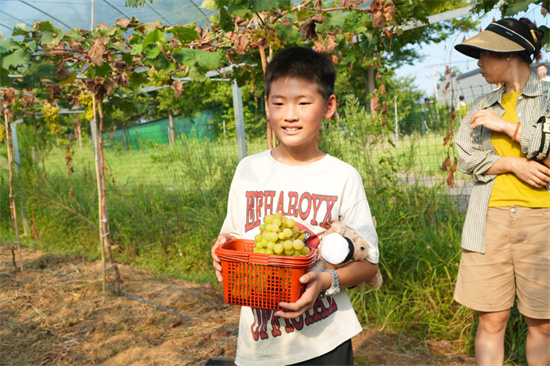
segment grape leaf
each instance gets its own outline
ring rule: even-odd
[[[7,53],[17,49],[21,47],[20,46],[16,41],[11,38],[9,38],[4,40],[0,40],[0,54]]]
[[[19,48],[14,52],[6,56],[2,57],[1,62],[1,67],[6,69],[15,68],[24,65],[29,62],[31,58],[30,53],[23,49]]]
[[[149,45],[153,43],[165,43],[166,39],[165,35],[160,29],[156,28],[148,34],[144,40],[142,44],[142,49],[144,49]]]

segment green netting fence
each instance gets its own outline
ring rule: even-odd
[[[170,122],[168,117],[164,117],[112,131],[104,134],[104,139],[105,147],[109,147],[115,145],[121,145],[130,150],[138,150],[150,148],[156,144],[168,144],[172,143],[171,139]],[[207,139],[213,140],[216,136],[210,122],[214,116],[215,110],[206,110],[193,117],[173,116],[174,130],[176,138],[183,136],[201,141]]]

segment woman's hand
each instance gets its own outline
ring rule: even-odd
[[[211,255],[213,259],[213,265],[216,271],[216,276],[219,282],[221,283],[223,282],[223,278],[221,262],[220,260],[215,253],[216,248],[229,240],[234,238],[231,235],[222,233],[218,237],[214,245],[212,246],[211,251]]]
[[[507,121],[498,116],[494,111],[490,110],[482,110],[475,113],[471,118],[470,123],[473,130],[480,126],[483,126],[493,131],[506,133],[508,136],[512,137],[514,133],[517,126],[515,123]],[[517,136],[515,140],[520,140]]]
[[[530,185],[536,188],[543,188],[550,185],[550,168],[538,162],[531,160],[523,158],[512,158],[511,171],[514,174],[520,179]]]
[[[299,281],[303,284],[306,284],[306,289],[300,298],[294,303],[283,303],[278,304],[282,307],[288,311],[277,311],[274,315],[282,318],[293,319],[299,317],[306,311],[312,308],[320,293],[330,287],[332,282],[332,276],[327,272],[322,272],[310,271],[302,276]]]

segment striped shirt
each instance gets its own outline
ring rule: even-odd
[[[461,246],[464,249],[476,252],[485,253],[485,239],[486,219],[489,201],[496,175],[483,175],[500,157],[496,152],[491,141],[491,135],[493,131],[483,126],[473,130],[470,124],[471,117],[478,111],[486,109],[492,110],[501,117],[505,111],[502,105],[502,96],[505,88],[499,88],[473,102],[466,115],[462,120],[456,139],[456,144],[459,156],[459,167],[461,171],[472,176],[474,181],[474,185],[471,195],[463,229]],[[542,82],[537,74],[532,71],[524,90],[518,97],[516,109],[518,120],[522,124],[521,149],[526,158],[531,159],[535,156],[541,143],[542,133],[542,123],[536,123],[543,114],[550,119],[550,83]],[[550,185],[547,189],[550,195]]]

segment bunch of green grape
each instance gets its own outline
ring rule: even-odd
[[[169,80],[169,76],[161,74],[153,67],[152,67],[146,71],[149,77],[149,79],[155,87],[160,87],[168,85]]]
[[[273,27],[268,27],[267,29],[267,33],[266,38],[270,46],[273,50],[277,50],[281,48],[282,46],[277,30]]]
[[[4,126],[5,125],[0,124],[0,142],[2,142],[2,143],[6,141],[6,130]]]
[[[276,214],[265,216],[264,221],[259,228],[262,233],[255,235],[255,244],[254,253],[261,253],[294,256],[308,255],[311,249],[304,244],[305,235],[305,231],[299,230],[294,219],[288,218],[278,211]]]
[[[58,113],[60,108],[54,106],[47,101],[42,108],[41,112],[42,112],[45,118],[45,123],[49,126],[51,135],[55,135],[60,132],[59,117]]]
[[[281,42],[277,30],[273,27],[266,27],[265,29],[261,28],[256,29],[253,34],[253,40],[259,40],[266,39],[270,46],[273,50],[277,50],[281,48]]]
[[[85,110],[85,116],[86,120],[91,121],[94,119],[93,106],[93,97],[91,92],[83,92],[78,96],[78,100],[80,104]]]

